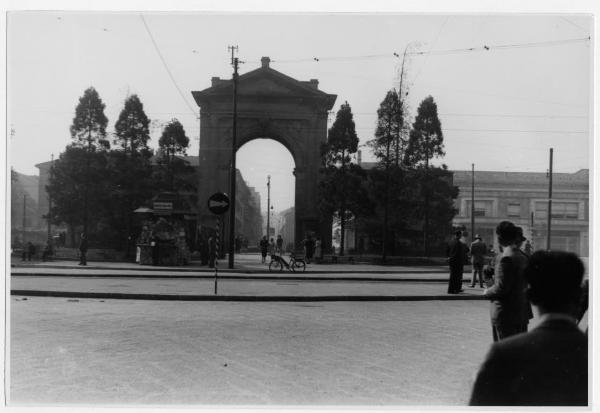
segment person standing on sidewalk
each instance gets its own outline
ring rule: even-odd
[[[486,245],[483,241],[479,234],[475,235],[475,239],[471,245],[470,251],[471,251],[472,274],[472,278],[470,287],[473,288],[475,287],[477,280],[477,275],[479,275],[479,283],[481,288],[485,287],[483,286],[483,269],[485,262],[485,258],[487,253],[487,249]]]
[[[87,264],[87,259],[86,257],[88,249],[88,244],[87,237],[85,233],[82,233],[80,242],[79,246],[80,256],[80,261],[78,265],[86,266]]]
[[[278,235],[277,237],[276,244],[277,251],[281,256],[283,253],[283,239],[281,235]]]
[[[450,273],[448,285],[448,294],[457,294],[463,291],[462,286],[462,280],[465,256],[467,255],[467,246],[461,241],[462,231],[455,231],[455,237],[448,243],[446,252],[450,270]]]
[[[493,285],[485,289],[483,295],[491,301],[491,317],[493,340],[498,341],[513,335],[526,332],[529,320],[533,317],[531,306],[526,296],[526,290],[527,284],[523,274],[528,260],[526,256],[518,250],[518,245],[522,242],[520,228],[508,221],[503,221],[496,227],[496,232],[501,251],[496,264]]]
[[[259,243],[261,253],[262,261],[260,262],[265,263],[266,263],[266,258],[268,250],[269,242],[268,244],[267,236],[263,236]]]

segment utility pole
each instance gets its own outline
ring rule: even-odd
[[[269,240],[270,236],[270,175],[268,175],[268,180],[267,185],[268,193],[267,212],[267,226],[266,230],[267,234],[267,240]]]
[[[547,223],[547,250],[551,250],[551,226],[552,204],[552,186],[553,164],[553,148],[550,148],[549,169],[549,179],[548,200]]]
[[[237,131],[237,95],[238,67],[239,61],[237,57],[234,57],[234,53],[238,50],[238,46],[229,46],[227,50],[231,50],[231,63],[234,67],[233,80],[233,116],[231,156],[230,185],[230,199],[229,222],[229,260],[228,264],[229,269],[234,269],[235,220],[236,198],[236,149]]]
[[[47,221],[48,241],[51,241],[51,218],[52,198],[50,193],[48,190],[48,212]],[[52,180],[53,174],[53,169],[54,157],[52,153],[51,158],[51,163],[49,177],[50,175],[50,180]]]
[[[23,242],[25,241],[25,237],[26,219],[26,194],[24,194],[23,197],[23,218],[22,222],[23,238]]]
[[[475,221],[474,210],[475,212],[474,203],[474,181],[475,183],[474,176],[474,164],[472,164],[472,176],[471,207],[471,240],[475,240],[473,239],[475,232]]]
[[[92,130],[92,118],[90,115],[90,123],[88,126],[88,150],[86,154],[86,164],[84,198],[84,206],[83,229],[83,233],[88,241],[89,243],[88,228],[88,196],[90,181],[89,174],[90,176],[90,160],[92,144],[92,138],[91,134]]]
[[[429,132],[427,132],[425,136],[425,187],[425,198],[424,202],[425,206],[424,213],[423,235],[424,247],[423,246],[425,258],[428,254],[428,238],[429,216],[429,175],[428,171],[429,167]]]

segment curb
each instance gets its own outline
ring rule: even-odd
[[[278,281],[282,280],[305,281],[324,281],[365,282],[423,282],[427,283],[431,282],[444,283],[449,282],[445,279],[431,278],[365,277],[344,277],[326,276],[322,277],[310,276],[296,276],[292,275],[288,276],[268,275],[261,276],[255,275],[218,275],[218,279],[241,280],[251,280]],[[11,273],[11,277],[25,277],[29,276],[50,277],[79,278],[121,278],[154,279],[215,279],[214,275],[163,275],[131,274],[64,274],[37,272],[22,272],[20,273]],[[469,282],[466,278],[463,282]],[[259,275],[264,273],[255,273]]]
[[[106,299],[154,300],[167,301],[230,301],[253,302],[321,302],[350,301],[447,301],[479,301],[486,299],[481,296],[441,295],[423,296],[234,296],[204,295],[187,295],[112,293],[76,292],[48,291],[32,290],[11,290],[11,296],[27,296],[50,297]]]
[[[191,273],[211,273],[215,270],[211,268],[179,268],[167,267],[153,268],[130,268],[118,267],[110,268],[99,266],[87,266],[83,267],[69,266],[19,266],[15,265],[10,268],[48,269],[50,270],[54,269],[83,270],[83,271],[92,270],[121,271],[158,272],[164,272],[168,271],[172,272]],[[421,273],[426,274],[432,273],[441,274],[448,273],[448,271],[435,268],[434,269],[417,271],[411,270],[344,270],[307,270],[302,273],[311,274],[362,274],[366,273],[379,274],[417,274]],[[221,272],[240,274],[259,274],[270,273],[268,270],[232,269],[223,268],[218,270]]]

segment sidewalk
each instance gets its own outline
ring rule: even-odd
[[[422,275],[438,274],[440,279],[444,279],[448,273],[448,269],[444,266],[387,266],[361,263],[351,264],[307,264],[305,273],[294,273],[287,270],[270,273],[268,267],[269,258],[266,265],[260,262],[260,256],[255,254],[237,254],[235,258],[234,268],[229,270],[227,259],[217,261],[219,274],[245,274],[282,276],[308,274],[384,274],[399,275],[403,274]],[[84,272],[86,276],[97,274],[99,270],[103,275],[108,271],[123,275],[144,273],[148,276],[193,276],[208,273],[212,275],[214,270],[195,261],[186,266],[173,267],[159,266],[145,266],[129,262],[88,262],[88,266],[78,266],[76,261],[63,260],[40,262],[23,262],[19,260],[12,260],[11,274],[51,274],[55,275],[60,274],[67,275]]]
[[[446,295],[447,272],[442,267],[386,267],[356,264],[333,264],[327,265],[309,264],[305,273],[296,273],[285,270],[281,272],[269,273],[267,265],[257,262],[256,256],[239,256],[234,270],[225,269],[219,270],[215,294],[215,270],[194,265],[184,267],[151,267],[130,263],[93,262],[84,268],[73,261],[61,261],[19,264],[11,268],[11,294],[26,296],[53,296],[77,298],[136,299],[190,301],[410,301],[433,300],[481,300],[481,289],[466,288],[463,293],[456,295]]]

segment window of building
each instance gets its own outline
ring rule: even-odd
[[[561,219],[578,219],[579,215],[579,204],[576,202],[552,202],[552,218]],[[545,201],[537,201],[535,204],[535,217],[539,219],[547,219],[548,203]]]
[[[520,204],[518,203],[509,203],[507,209],[507,216],[510,217],[520,217]]]
[[[493,209],[493,201],[490,200],[482,201],[475,200],[474,207],[474,217],[490,217],[494,215],[492,215]],[[471,202],[469,199],[466,203],[466,216],[469,217],[471,216]]]
[[[562,219],[578,219],[578,203],[555,202],[552,206],[552,217]]]

